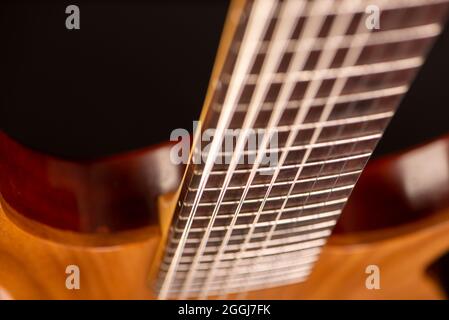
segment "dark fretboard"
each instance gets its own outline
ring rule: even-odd
[[[213,97],[207,101],[200,133],[214,128],[213,140],[201,143],[197,134],[195,146],[210,147],[193,152],[179,197],[157,284],[161,298],[219,295],[301,281],[306,279],[367,161],[420,66],[432,42],[439,35],[448,1],[438,0],[345,0],[285,1],[261,0],[232,5],[227,22],[236,25],[223,65],[213,86]],[[379,28],[368,28],[369,5],[376,5],[381,11]],[[263,141],[253,146],[241,132],[228,129],[256,129]],[[233,142],[230,150],[225,147],[230,138]],[[194,163],[201,155],[206,161]],[[263,160],[276,158],[276,164]]]

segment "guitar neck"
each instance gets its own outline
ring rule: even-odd
[[[439,35],[448,4],[448,0],[389,0],[287,1],[258,0],[252,1],[235,1],[231,6],[208,96],[201,119],[201,128],[197,132],[175,211],[157,284],[160,297],[203,297],[270,287],[305,280],[311,271],[357,180],[404,94],[423,62],[433,40]],[[376,7],[380,13],[379,25],[369,23],[376,13]]]

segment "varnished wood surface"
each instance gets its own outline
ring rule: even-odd
[[[162,194],[176,190],[183,173],[183,167],[168,161],[172,143],[167,143],[93,161],[69,160],[58,158],[34,151],[16,142],[4,133],[0,131],[0,191],[3,197],[17,210],[29,218],[56,228],[80,232],[111,232],[128,230],[157,224],[157,197]]]
[[[146,299],[154,297],[148,285],[147,276],[160,238],[158,231],[148,232],[146,237],[129,234],[124,236],[125,243],[109,245],[105,236],[99,236],[95,239],[86,239],[79,235],[65,234],[70,243],[61,242],[61,238],[64,234],[55,230],[48,230],[43,234],[37,235],[25,226],[28,222],[10,218],[12,213],[5,214],[4,203],[0,212],[0,287],[12,297],[16,299]],[[309,280],[305,283],[252,292],[246,295],[230,296],[228,298],[271,299],[433,299],[444,298],[443,293],[426,273],[426,268],[449,249],[449,211],[436,214],[430,219],[404,226],[395,230],[386,230],[382,232],[335,236],[325,248]],[[364,286],[368,275],[364,272],[367,266],[374,264],[380,267],[381,274],[381,290],[369,290]],[[68,290],[65,285],[67,275],[65,271],[66,267],[73,264],[80,267],[81,290]],[[58,234],[58,241],[52,240]]]
[[[141,299],[151,297],[147,282],[147,273],[158,242],[159,231],[156,227],[150,230],[146,229],[144,238],[140,232],[120,235],[105,235],[89,236],[55,230],[19,217],[14,213],[5,214],[5,203],[0,210],[0,286],[11,296],[15,299]],[[68,265],[77,265],[80,269],[80,290],[68,290],[64,284],[68,275],[65,272]],[[31,230],[40,230],[36,233]]]

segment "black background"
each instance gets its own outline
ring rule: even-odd
[[[74,31],[65,29],[65,7],[73,2],[58,1],[36,2],[13,1],[0,4],[0,114],[1,128],[19,142],[43,152],[63,157],[89,159],[143,147],[168,140],[172,130],[176,128],[190,129],[193,121],[199,117],[228,5],[227,1],[98,1],[76,2],[81,8],[81,29]],[[449,84],[449,28],[446,28],[402,104],[375,153],[381,155],[406,148],[449,132]]]

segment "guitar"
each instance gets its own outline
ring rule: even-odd
[[[443,299],[445,295],[449,242],[449,136],[443,136],[408,149],[367,162],[436,39],[443,29],[449,5],[448,0],[246,0],[235,0],[230,3],[198,125],[191,138],[188,130],[174,130],[171,141],[100,157],[84,158],[37,150],[15,137],[10,124],[0,134],[0,297],[15,299],[191,299],[195,298],[260,299]],[[8,95],[4,104],[18,105],[15,95]],[[12,88],[21,81],[13,79]]]

